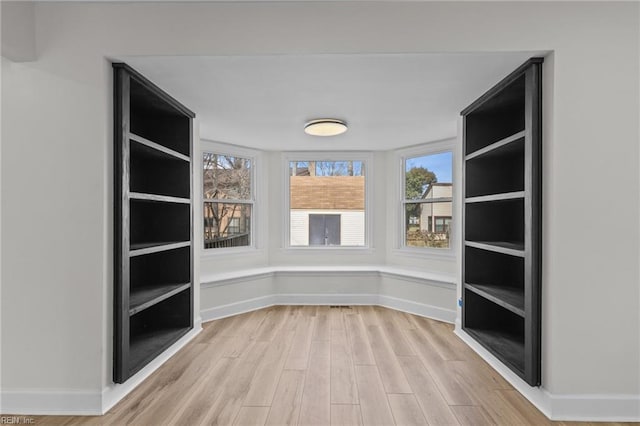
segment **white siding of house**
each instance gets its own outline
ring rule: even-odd
[[[337,214],[341,215],[341,245],[346,246],[363,246],[365,243],[365,216],[364,211],[357,211],[351,210],[347,211],[331,210],[291,210],[290,215],[290,246],[307,246],[309,243],[309,214]]]

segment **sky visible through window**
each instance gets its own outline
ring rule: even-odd
[[[423,167],[436,174],[438,183],[452,183],[452,151],[422,156],[419,157],[407,158],[406,163],[406,172],[415,167]]]

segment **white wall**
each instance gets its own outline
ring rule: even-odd
[[[638,3],[517,2],[471,3],[262,2],[258,3],[38,3],[35,7],[37,61],[26,65],[3,61],[2,76],[2,383],[3,391],[61,389],[99,392],[109,384],[111,349],[111,150],[110,69],[104,56],[132,54],[218,54],[329,53],[554,50],[545,63],[543,339],[543,387],[554,394],[632,395],[640,393],[639,234],[640,154],[638,148],[639,80]],[[386,234],[375,231],[374,249],[368,253],[324,256],[283,253],[277,238],[269,241],[268,263],[377,263],[385,261]],[[598,232],[595,217],[607,217],[611,210],[617,212],[606,233]],[[269,216],[269,227],[278,236],[283,224],[278,215]],[[378,217],[373,229],[384,230],[386,217]],[[374,167],[385,164],[386,156],[377,154]],[[379,172],[375,184],[385,187],[385,179]],[[38,214],[45,205],[48,212],[45,220]],[[584,215],[584,205],[590,206],[591,215]],[[455,271],[449,261],[441,267]]]
[[[36,59],[35,26],[35,4],[31,2],[10,2],[2,6],[2,23],[1,27],[2,37],[6,41],[2,43],[2,56],[11,60],[18,61],[31,61]]]

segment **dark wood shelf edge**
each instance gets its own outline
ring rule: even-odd
[[[176,151],[161,144],[148,139],[141,136],[133,132],[129,132],[129,139],[148,148],[155,150],[156,152],[164,154],[173,158],[181,160],[187,162],[192,162],[189,156]]]
[[[190,204],[191,200],[188,198],[178,197],[156,194],[147,193],[139,192],[130,192],[128,197],[132,200],[145,201],[162,202],[173,203],[186,204]]]
[[[169,104],[175,109],[181,113],[191,118],[195,118],[195,113],[187,108],[178,101],[141,74],[125,63],[119,62],[111,63],[113,68],[123,69],[133,77],[138,82],[154,93],[157,96]]]
[[[544,63],[544,58],[540,57],[534,57],[529,59],[515,70],[496,84],[465,109],[461,111],[461,115],[467,115],[469,114],[484,104],[484,103],[492,98],[515,80],[523,75],[531,65]]]
[[[491,251],[499,253],[504,254],[520,257],[525,257],[524,244],[518,244],[506,242],[496,241],[465,241],[464,245],[471,247],[483,250]]]
[[[525,191],[512,191],[514,192],[492,194],[484,195],[469,197],[465,199],[465,203],[476,203],[497,201],[516,200],[525,198]]]
[[[132,244],[129,253],[131,257],[171,250],[179,248],[187,247],[191,245],[191,241],[180,241],[178,242],[168,242],[152,243]]]
[[[524,291],[518,291],[514,288],[512,292],[508,287],[500,286],[494,286],[465,283],[464,288],[469,290],[480,296],[513,313],[524,318],[525,317],[524,306]],[[507,292],[510,299],[519,299],[518,302],[521,306],[516,305],[513,301],[508,300],[502,295]]]
[[[129,315],[132,316],[186,290],[191,288],[191,283],[180,283],[176,284],[166,284],[158,286],[149,286],[130,292],[130,299],[131,303],[129,311]]]
[[[492,143],[482,148],[476,150],[470,153],[465,156],[465,161],[467,161],[475,159],[491,153],[503,147],[521,140],[524,140],[526,132],[525,130],[521,130],[521,131],[500,140]]]
[[[464,331],[468,334],[482,346],[502,362],[521,378],[526,381],[524,367],[523,365],[519,365],[515,363],[503,353],[490,343],[493,339],[488,338],[491,332],[487,332],[486,330],[464,327]],[[504,340],[510,341],[514,347],[522,347],[522,364],[524,364],[524,345],[512,339],[506,338],[507,334],[501,334],[505,338]]]
[[[132,338],[130,344],[130,365],[128,377],[132,376],[172,345],[178,340],[189,332],[194,327],[190,326],[188,327],[172,328],[168,328],[154,331],[154,332]],[[155,339],[156,345],[150,345]],[[142,349],[150,349],[151,349],[141,353]]]

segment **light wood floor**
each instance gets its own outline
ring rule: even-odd
[[[67,425],[92,424],[189,425],[206,424],[229,425],[479,425],[490,424],[511,425],[522,424],[541,425],[552,424],[546,418],[460,340],[455,336],[451,325],[379,307],[278,306],[207,323],[200,334],[108,413],[101,417],[35,417],[36,424]]]

